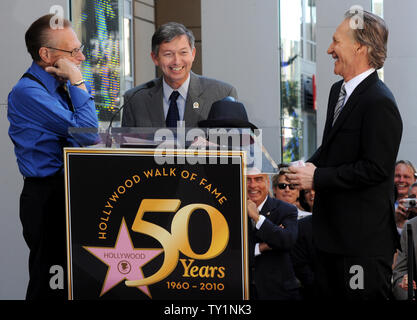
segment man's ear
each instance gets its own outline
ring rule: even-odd
[[[196,49],[195,46],[192,50],[192,58],[193,56],[192,60],[194,61],[196,53]]]
[[[368,52],[368,47],[366,45],[358,44],[357,45],[356,50],[356,54],[363,55],[367,56]]]
[[[42,61],[48,64],[50,64],[51,58],[50,51],[45,47],[41,47],[39,50],[39,55]]]
[[[155,66],[159,66],[159,60],[157,55],[152,51],[151,54],[151,58],[155,65]]]

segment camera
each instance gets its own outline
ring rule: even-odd
[[[417,198],[405,198],[407,199],[403,199],[402,202],[403,206],[407,208],[415,208],[417,205]]]

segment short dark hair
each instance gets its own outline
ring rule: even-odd
[[[160,45],[165,42],[169,42],[178,36],[185,35],[188,37],[189,44],[192,50],[194,48],[195,38],[191,30],[187,29],[184,25],[176,22],[169,22],[164,24],[158,28],[152,37],[152,52],[156,55],[158,55]]]
[[[279,183],[279,179],[280,177],[285,175],[285,172],[281,171],[280,170],[277,174],[273,175],[272,180],[272,188],[277,188]]]
[[[56,16],[53,14],[48,14],[41,17],[31,24],[31,25],[26,32],[25,37],[25,41],[27,50],[31,56],[34,61],[40,61],[39,50],[40,48],[48,45],[49,40],[48,30],[52,30],[51,25],[51,20]],[[63,19],[63,28],[71,27],[71,23],[67,19]]]

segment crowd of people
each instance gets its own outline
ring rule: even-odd
[[[291,259],[292,268],[298,284],[299,295],[294,296],[298,299],[307,300],[315,299],[315,283],[314,278],[316,261],[315,250],[313,242],[313,230],[312,226],[314,197],[316,191],[312,190],[299,190],[289,182],[286,176],[286,170],[284,169],[271,177],[272,185],[270,192],[270,196],[292,205],[297,212],[297,228],[293,229],[296,236],[290,247],[285,247]],[[411,161],[405,160],[400,160],[396,162],[394,179],[395,191],[395,218],[398,234],[401,239],[401,246],[395,254],[393,266],[392,289],[392,294],[391,299],[399,300],[403,300],[407,299],[408,282],[407,267],[407,247],[405,225],[409,222],[413,227],[414,231],[415,245],[417,245],[417,208],[416,203],[411,201],[411,205],[404,204],[417,197],[417,173],[414,166]],[[263,247],[269,248],[267,243],[263,243]],[[416,289],[416,284],[414,280],[414,289]],[[281,169],[287,167],[280,165]],[[254,179],[251,175],[249,179]],[[248,185],[248,190],[252,190]],[[268,178],[264,177],[266,182]],[[258,254],[262,254],[261,250]]]

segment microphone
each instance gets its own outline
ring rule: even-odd
[[[106,148],[110,148],[112,145],[112,140],[110,136],[110,129],[111,131],[113,121],[116,115],[118,115],[122,110],[131,100],[136,94],[145,89],[150,89],[155,86],[155,82],[152,80],[143,85],[137,89],[123,105],[114,113],[111,119],[108,127],[106,131],[106,145],[105,143]]]

